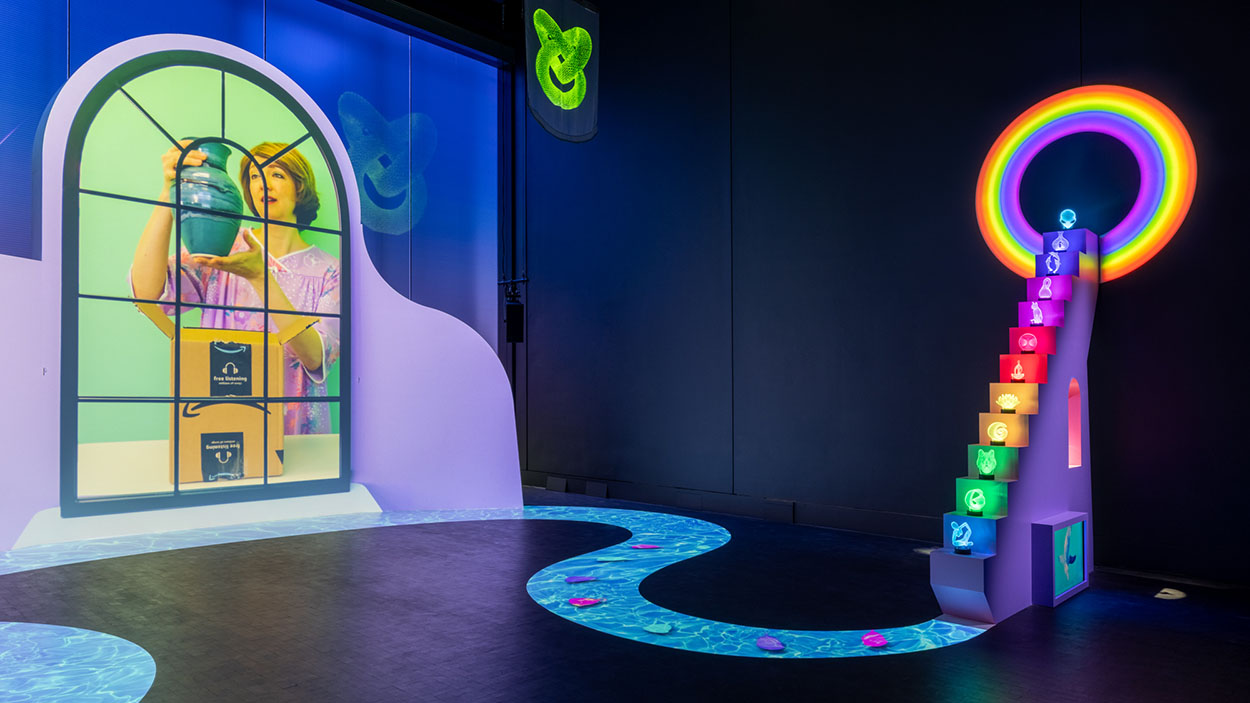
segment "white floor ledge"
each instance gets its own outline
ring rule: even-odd
[[[47,544],[224,526],[281,520],[353,513],[376,513],[382,511],[365,486],[353,483],[349,492],[309,496],[96,516],[69,518],[61,518],[59,507],[41,511],[32,518],[12,548],[17,549]]]

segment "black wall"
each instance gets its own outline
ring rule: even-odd
[[[1199,8],[1109,0],[1036,3],[886,3],[847,9],[824,3],[769,0],[692,3],[602,0],[599,136],[587,144],[560,143],[527,116],[523,130],[528,322],[521,409],[526,481],[542,483],[548,475],[608,483],[610,495],[939,540],[939,514],[953,507],[953,477],[964,474],[965,446],[976,439],[976,421],[1025,284],[994,259],[979,235],[972,203],[978,169],[991,143],[1015,116],[1043,97],[1083,83],[1115,82],[1152,93],[1175,110],[1193,135],[1200,164],[1193,211],[1172,244],[1145,268],[1102,287],[1091,359],[1090,396],[1098,565],[1250,582],[1250,566],[1227,555],[1242,546],[1235,519],[1250,512],[1238,438],[1245,413],[1236,406],[1247,388],[1221,322],[1236,320],[1246,247],[1237,216],[1246,151],[1237,104],[1244,80],[1234,70],[1233,23]],[[1073,137],[1043,152],[1027,175],[1022,198],[1035,227],[1050,229],[1057,210],[1075,203],[1084,225],[1103,232],[1126,212],[1136,189],[1136,166],[1123,148],[1105,138]]]

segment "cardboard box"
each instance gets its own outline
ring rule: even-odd
[[[274,398],[283,396],[282,347],[271,334],[267,346],[263,332],[198,328],[182,328],[177,344],[181,352],[179,397],[197,399],[178,403],[178,431],[179,478],[182,483],[263,477],[266,436],[268,443],[270,477],[281,475],[283,446],[283,403],[266,403],[262,389],[265,385],[266,345],[269,395]],[[170,481],[174,480],[171,448]]]
[[[271,334],[267,338],[262,332],[203,328],[178,328],[157,304],[137,303],[137,307],[171,339],[171,395],[179,400],[171,414],[170,482],[174,483],[174,426],[177,422],[179,481],[183,483],[263,477],[265,445],[268,441],[269,476],[282,475],[284,405],[279,402],[266,403],[264,390],[267,367],[269,397],[283,397],[284,391],[282,338]],[[178,388],[174,385],[173,370],[179,369]],[[181,352],[180,365],[173,362],[179,348]]]

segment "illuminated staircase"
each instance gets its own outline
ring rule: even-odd
[[[967,476],[955,480],[955,510],[943,515],[944,548],[931,554],[931,584],[944,614],[984,622],[997,623],[1031,604],[1054,606],[1086,588],[1092,551],[1087,384],[1087,359],[1099,277],[1098,236],[1085,229],[1043,234],[1043,253],[1036,256],[1036,277],[1027,279],[1027,299],[1019,304],[1017,325],[1009,329],[1008,353],[1000,355],[997,381],[989,384],[987,412],[980,412],[978,442],[967,448]]]

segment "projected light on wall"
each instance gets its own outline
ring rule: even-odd
[[[1034,255],[1042,253],[1042,236],[1025,220],[1020,203],[1020,180],[1034,157],[1046,146],[1066,136],[1086,132],[1104,133],[1124,143],[1133,152],[1140,170],[1139,192],[1127,217],[1101,237],[1101,281],[1109,281],[1133,271],[1158,253],[1171,239],[1189,210],[1196,184],[1196,157],[1192,141],[1180,120],[1170,109],[1149,95],[1121,86],[1095,85],[1063,91],[1032,106],[1009,125],[998,138],[984,160],[976,188],[976,213],[983,237],[995,256],[1010,269],[1025,278],[1034,276]]]
[[[543,92],[553,105],[565,110],[571,110],[580,106],[587,93],[587,80],[584,71],[592,52],[591,35],[583,28],[578,26],[563,31],[553,18],[541,8],[534,12],[534,26],[541,44],[535,63],[536,76]],[[553,82],[552,75],[562,84],[573,84],[567,89],[563,89]]]

